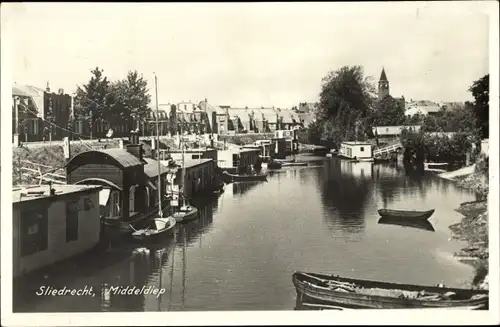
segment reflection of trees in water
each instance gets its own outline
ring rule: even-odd
[[[238,195],[243,195],[249,191],[254,188],[262,182],[258,181],[256,182],[251,182],[233,183],[232,186],[233,194]]]
[[[326,210],[329,211],[328,219],[329,219],[328,225],[338,225],[344,230],[351,232],[360,232],[364,227],[364,212],[367,199],[371,191],[371,182],[369,177],[356,176],[343,172],[340,160],[331,160],[325,164],[322,175],[317,179],[321,184],[321,199]],[[317,171],[321,174],[321,170]],[[333,220],[338,219],[338,221]]]
[[[400,194],[412,196],[417,191],[420,197],[425,197],[427,186],[432,183],[432,179],[431,179],[421,171],[415,170],[411,167],[405,167],[397,169],[388,165],[376,165],[374,168],[374,175],[375,191],[382,201],[384,208],[388,207],[396,195]]]

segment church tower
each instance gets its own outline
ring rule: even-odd
[[[384,69],[383,67],[381,74],[378,84],[378,96],[379,100],[383,99],[386,96],[390,94],[389,91],[389,82],[386,76],[386,74]]]

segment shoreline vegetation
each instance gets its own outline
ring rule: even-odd
[[[464,216],[460,222],[448,226],[452,232],[452,239],[455,239],[467,242],[467,246],[453,255],[461,262],[469,264],[475,268],[475,274],[470,283],[470,287],[485,289],[489,289],[488,275],[489,269],[488,216],[489,218],[487,201],[488,195],[488,173],[487,158],[480,157],[476,165],[475,171],[471,174],[464,176],[457,177],[452,179],[457,185],[475,191],[478,196],[478,200],[460,204],[460,206],[455,210]]]

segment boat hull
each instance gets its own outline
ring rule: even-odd
[[[283,162],[282,167],[289,167],[302,166],[306,166],[309,164],[306,162],[291,162],[289,163],[284,163]]]
[[[195,207],[194,209],[187,213],[183,215],[174,214],[172,217],[177,221],[175,222],[181,223],[179,222],[184,222],[196,219],[198,216],[198,211]]]
[[[132,233],[132,237],[136,240],[145,242],[146,241],[155,241],[171,235],[172,235],[175,229],[174,229],[176,225],[176,220],[171,218],[169,218],[169,225],[165,228],[153,234],[137,234],[136,232]]]
[[[237,182],[256,181],[267,181],[267,174],[246,175],[236,175],[230,174],[226,172],[225,174],[224,172],[224,178],[229,182]]]
[[[482,290],[472,290],[449,288],[443,288],[427,286],[390,283],[345,278],[322,274],[310,273],[306,274],[298,272],[293,274],[293,283],[295,287],[299,301],[326,305],[339,306],[347,308],[384,309],[432,308],[488,309],[488,291]],[[352,283],[367,288],[377,288],[393,290],[416,291],[422,291],[440,293],[453,292],[463,299],[457,300],[441,300],[439,301],[403,298],[335,291],[331,289],[311,286],[308,282],[314,281],[314,278],[308,278],[307,275],[326,280],[333,280],[339,282]],[[475,295],[480,295],[484,297],[475,299],[470,298]]]
[[[403,219],[422,220],[426,220],[430,218],[433,214],[435,211],[434,209],[426,211],[411,211],[395,210],[383,209],[379,209],[378,211],[379,215],[383,218],[394,220]]]

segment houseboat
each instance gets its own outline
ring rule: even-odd
[[[242,149],[220,150],[218,152],[218,160],[217,165],[224,171],[231,173],[241,174],[250,172],[255,164],[259,161],[258,160],[260,150],[256,148],[240,148]]]
[[[90,250],[99,244],[101,232],[101,224],[99,212],[99,193],[103,186],[89,185],[39,185],[35,186],[18,187],[13,189],[13,277],[19,277],[27,273]]]
[[[373,161],[372,148],[372,144],[370,143],[352,141],[354,142],[345,142],[341,143],[341,146],[338,155],[343,158],[355,161],[364,162],[369,162]]]
[[[122,141],[119,148],[86,151],[75,156],[66,164],[67,183],[74,184],[101,185],[104,189],[100,197],[101,213],[107,226],[116,227],[128,232],[133,230],[129,226],[145,219],[158,212],[157,206],[158,198],[165,199],[165,211],[168,204],[165,194],[165,189],[168,167],[164,167],[160,172],[160,186],[157,180],[158,175],[157,160],[144,158],[142,146],[139,142],[137,134],[133,133],[130,138],[132,142],[124,148]]]

